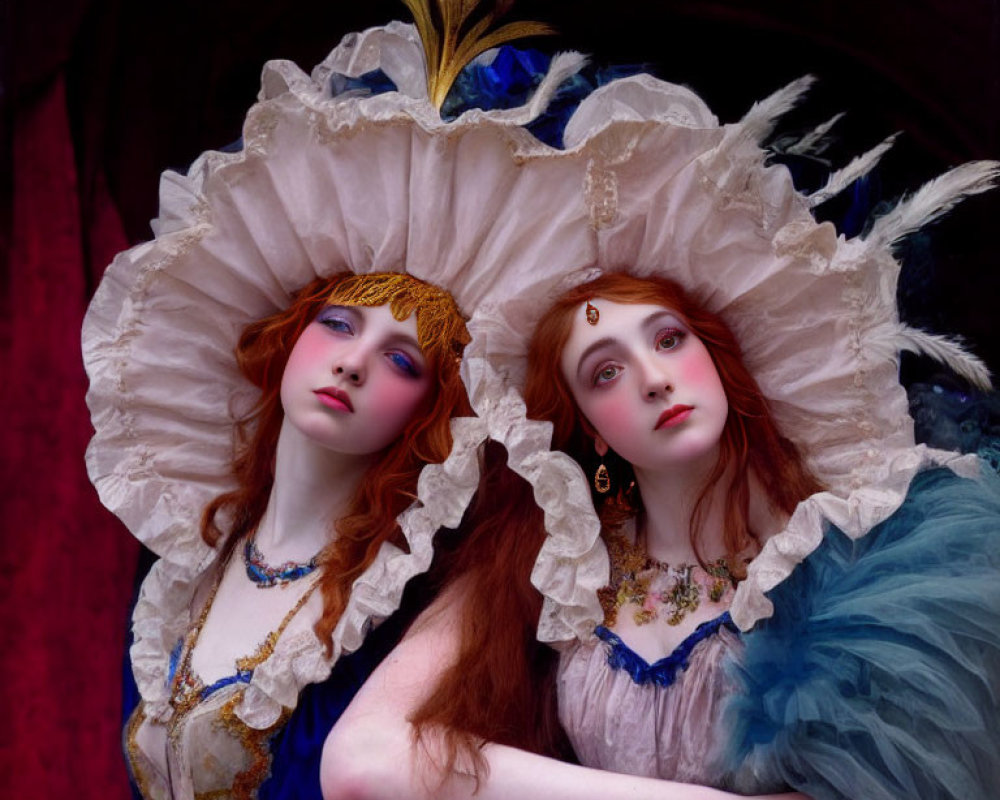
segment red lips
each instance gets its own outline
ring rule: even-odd
[[[686,420],[690,415],[694,408],[693,406],[678,404],[664,411],[660,416],[654,429],[658,430],[665,427],[672,427],[680,424]]]
[[[354,409],[350,399],[346,392],[335,387],[330,386],[315,390],[314,393],[322,403],[331,409],[353,413]]]

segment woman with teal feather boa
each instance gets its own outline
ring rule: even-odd
[[[1000,727],[996,713],[1000,666],[1000,480],[988,470],[974,481],[941,467],[917,472],[898,511],[860,537],[850,537],[826,520],[819,545],[766,595],[774,612],[742,633],[729,616],[742,560],[753,566],[762,547],[788,536],[789,518],[821,494],[791,441],[768,437],[769,411],[752,405],[755,386],[742,375],[731,340],[685,293],[659,279],[608,274],[570,290],[544,315],[531,344],[525,396],[529,412],[556,422],[554,443],[579,459],[593,446],[603,467],[596,466],[594,491],[611,557],[611,583],[602,595],[605,617],[594,642],[581,642],[562,652],[558,683],[561,719],[582,763],[601,768],[718,787],[748,795],[794,789],[814,798],[988,798],[1000,769]],[[575,406],[568,409],[548,378],[553,373]]]
[[[1000,481],[986,466],[975,480],[923,461],[897,511],[858,538],[819,518],[823,538],[767,596],[773,612],[744,632],[733,622],[734,586],[743,586],[761,551],[787,537],[795,517],[823,494],[788,439],[762,437],[751,420],[747,441],[780,467],[781,484],[751,477],[737,552],[725,540],[727,503],[741,492],[722,431],[735,416],[753,417],[744,398],[734,397],[733,365],[701,310],[685,303],[635,303],[664,289],[657,281],[609,274],[569,291],[536,331],[525,392],[529,410],[545,418],[561,401],[545,402],[555,384],[575,401],[553,439],[572,454],[591,436],[599,456],[594,489],[611,558],[611,584],[602,594],[606,617],[593,636],[563,648],[556,680],[560,718],[582,767],[570,766],[494,744],[477,748],[488,770],[478,773],[484,797],[542,797],[571,788],[574,797],[654,797],[803,796],[820,800],[928,798],[946,800],[991,798],[1000,766],[1000,721],[996,715],[1000,668]],[[429,612],[366,687],[329,740],[325,797],[340,797],[342,781],[379,775],[360,796],[387,797],[404,787],[423,798],[422,780],[398,769],[404,753],[393,754],[395,780],[378,770],[384,745],[393,743],[393,696],[402,691],[410,717],[425,714],[428,676],[438,679],[437,692],[454,691],[450,681],[474,674],[476,660],[455,630],[465,607],[476,607],[477,586],[464,585]],[[492,485],[507,505],[496,511],[495,530],[513,530],[525,512],[542,524],[525,482],[512,482],[509,471]],[[446,797],[472,796],[461,779],[452,779]],[[554,344],[561,368],[553,384],[549,349],[540,342]],[[559,337],[559,310],[570,320],[569,337]],[[440,670],[448,646],[456,652],[451,670]],[[974,463],[956,457],[950,466],[965,473]],[[702,512],[697,511],[698,484],[708,487]],[[352,750],[347,737],[360,734],[367,747]],[[754,470],[769,463],[750,454]],[[418,723],[417,735],[436,742]],[[728,462],[720,480],[712,469]]]

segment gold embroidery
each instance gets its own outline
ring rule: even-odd
[[[143,757],[137,743],[138,730],[146,719],[144,704],[141,700],[135,708],[129,718],[125,730],[125,749],[129,767],[133,781],[141,795],[145,798],[151,797],[151,793],[148,776],[141,770],[140,761]]]
[[[243,700],[245,689],[243,685],[220,708],[217,723],[242,746],[250,762],[249,767],[236,773],[231,787],[195,793],[198,800],[224,800],[228,798],[251,798],[270,771],[270,753],[267,745],[269,737],[284,725],[291,714],[291,709],[285,709],[275,724],[264,730],[253,729],[240,720],[235,710]],[[181,660],[172,681],[170,703],[175,712],[167,724],[167,733],[170,746],[175,752],[181,747],[180,738],[186,718],[206,698],[202,696],[206,688],[205,683],[191,672],[191,657],[215,598],[225,570],[222,569],[196,622],[185,636]],[[268,634],[251,655],[236,659],[235,666],[238,673],[250,673],[273,654],[278,641],[290,622],[310,598],[319,583],[314,581],[284,617],[276,630]]]
[[[231,793],[232,800],[252,800],[257,790],[268,776],[271,769],[270,738],[285,725],[291,715],[291,709],[285,708],[275,723],[266,729],[255,729],[248,726],[238,717],[235,710],[243,700],[244,690],[240,689],[220,708],[220,718],[223,726],[242,746],[249,759],[249,765],[234,776]]]
[[[225,570],[220,570],[220,576],[216,581],[197,621],[185,637],[182,658],[173,679],[170,702],[175,711],[170,723],[171,729],[203,699],[201,695],[206,687],[202,680],[193,674],[190,667],[192,655],[216,595]],[[237,672],[250,672],[270,657],[273,653],[277,642],[291,620],[309,599],[318,584],[314,582],[304,593],[283,619],[276,630],[269,633],[250,655],[238,658],[235,662]]]
[[[460,355],[455,346],[463,347],[470,339],[455,300],[448,292],[405,273],[370,273],[351,276],[337,283],[327,300],[329,304],[376,306],[388,304],[395,320],[403,321],[416,311],[417,335],[419,346],[424,350],[431,349],[444,353],[450,350]]]

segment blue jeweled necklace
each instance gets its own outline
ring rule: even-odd
[[[271,566],[266,563],[262,555],[256,546],[254,536],[252,535],[247,538],[243,551],[243,558],[245,565],[247,577],[260,589],[270,588],[276,585],[284,587],[290,583],[310,574],[317,568],[319,554],[312,557],[308,562],[302,563],[287,561],[277,566]]]

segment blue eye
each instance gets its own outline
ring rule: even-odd
[[[401,351],[391,351],[385,354],[390,362],[397,368],[407,375],[415,378],[420,376],[420,372],[415,363],[411,358]]]
[[[675,328],[671,328],[658,333],[656,339],[656,350],[673,350],[681,344],[686,334],[685,332]]]

